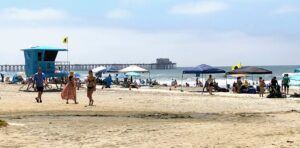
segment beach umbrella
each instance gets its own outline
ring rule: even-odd
[[[132,65],[130,66],[125,68],[118,71],[121,73],[135,72],[142,73],[149,72],[149,71],[136,65]]]
[[[95,73],[96,78],[97,77],[102,77],[102,74],[106,72],[106,67],[102,66],[98,67],[97,67],[91,70]]]
[[[116,73],[121,69],[119,67],[115,66],[109,66],[108,68],[107,66],[106,72],[111,73]]]
[[[125,74],[126,76],[139,77],[141,76],[141,74],[136,72],[129,72]]]
[[[102,73],[106,72],[106,67],[102,66],[98,67],[97,67],[91,70],[95,73]]]
[[[81,76],[79,73],[75,72],[74,75],[75,78],[80,78]]]

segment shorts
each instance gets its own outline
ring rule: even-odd
[[[43,92],[44,88],[45,87],[36,87],[38,92]]]
[[[289,88],[289,85],[285,84],[282,86],[285,88]]]
[[[90,91],[94,91],[95,89],[95,87],[87,87],[87,90]]]

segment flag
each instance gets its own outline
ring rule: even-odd
[[[238,64],[231,67],[231,70],[235,70],[241,68],[242,67],[241,63]]]
[[[68,44],[68,37],[64,37],[63,39],[63,43],[66,44]]]

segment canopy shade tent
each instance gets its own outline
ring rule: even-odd
[[[118,71],[121,73],[134,72],[146,73],[144,72],[149,72],[149,71],[145,69],[135,65],[130,65],[132,66],[127,67]]]
[[[225,71],[221,69],[210,66],[206,64],[202,64],[195,67],[189,68],[184,69],[182,73],[181,86],[181,91],[183,91],[183,75],[186,74],[196,74],[197,77],[199,77],[201,73],[202,75],[202,81],[204,81],[203,76],[205,74],[214,74],[225,73]]]
[[[252,75],[257,74],[272,74],[272,71],[257,67],[251,66],[247,66],[240,68],[226,73],[230,75],[235,74],[248,74]]]
[[[221,73],[225,73],[225,71],[221,69],[210,66],[205,64],[202,64],[195,67],[189,68],[183,70],[183,74],[206,74]]]

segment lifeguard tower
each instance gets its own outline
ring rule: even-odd
[[[23,52],[24,50],[25,64],[25,72],[27,77],[30,77],[36,73],[39,67],[41,67],[43,72],[46,76],[47,77],[62,77],[66,76],[69,71],[70,65],[69,61],[55,61],[58,53],[60,51],[69,51],[66,49],[53,47],[47,46],[37,46],[26,49],[22,49]]]

